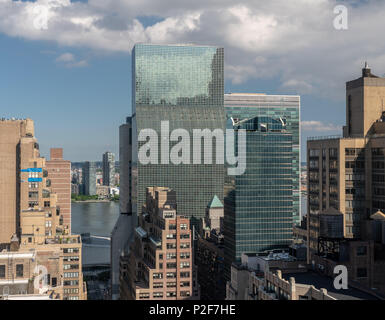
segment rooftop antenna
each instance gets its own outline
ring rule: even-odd
[[[365,62],[365,69],[369,69],[369,66],[366,60]]]

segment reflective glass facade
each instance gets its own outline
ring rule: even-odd
[[[292,135],[292,143],[293,153],[292,164],[293,186],[293,222],[299,224],[301,219],[300,188],[300,96],[288,95],[276,95],[254,94],[232,93],[234,94],[225,94],[225,110],[227,118],[242,119],[250,118],[260,116],[265,116],[275,118],[281,117],[286,123],[286,128]]]
[[[226,179],[224,229],[225,227],[225,255],[226,277],[230,278],[230,267],[232,262],[240,260],[242,253],[255,253],[272,249],[288,247],[292,240],[293,206],[292,161],[292,134],[286,130],[280,119],[274,119],[267,117],[257,117],[247,122],[243,122],[240,128],[247,130],[246,135],[247,139],[246,150],[246,170],[243,175],[228,177]]]
[[[83,179],[83,193],[86,195],[96,195],[96,166],[95,162],[88,162],[88,161],[83,164],[83,174],[82,172]]]
[[[200,218],[204,216],[207,205],[216,194],[223,203],[224,165],[211,164],[176,164],[153,164],[143,165],[137,160],[138,151],[145,142],[138,143],[138,134],[143,129],[151,128],[157,132],[160,140],[161,121],[169,120],[169,131],[182,128],[188,131],[192,138],[192,129],[224,129],[225,119],[223,99],[224,85],[223,58],[224,53],[223,48],[201,46],[159,45],[139,44],[134,47],[132,56],[133,64],[133,161],[132,171],[133,187],[132,203],[134,212],[140,209],[145,200],[145,193],[146,187],[157,186],[169,187],[176,191],[177,197],[178,213],[190,217]],[[179,142],[169,142],[170,150]],[[190,141],[192,163],[192,141]],[[159,142],[159,155],[162,149]]]

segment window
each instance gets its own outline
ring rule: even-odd
[[[189,234],[180,234],[180,239],[188,239],[189,238]]]
[[[180,229],[183,230],[187,230],[187,224],[180,224]]]
[[[153,295],[154,298],[162,298],[163,297],[163,293],[161,292],[154,292]]]
[[[167,297],[176,297],[176,292],[167,292]]]
[[[64,282],[64,286],[77,286],[79,285],[79,281],[77,280],[65,280]]]
[[[188,243],[181,243],[180,246],[181,249],[185,249],[190,248],[190,244]]]
[[[167,288],[172,288],[176,287],[176,282],[167,282]]]
[[[79,252],[79,248],[64,248],[63,251],[63,253],[77,253]]]
[[[77,272],[65,272],[64,274],[64,278],[77,278],[79,277],[79,273]]]
[[[75,261],[79,261],[79,256],[67,256],[63,258],[64,261],[69,262]]]
[[[38,183],[34,182],[30,182],[29,184],[29,188],[32,189],[37,189],[38,187]]]
[[[38,192],[29,192],[29,200],[37,200],[38,198]]]
[[[79,269],[79,265],[77,264],[64,264],[63,267],[64,270],[70,270],[68,269],[74,270],[75,268],[75,270]]]
[[[57,285],[57,279],[58,278],[54,277],[52,279],[52,287],[56,287]]]
[[[163,283],[159,282],[160,283],[157,282],[153,284],[153,288],[163,288]]]
[[[23,277],[23,264],[17,264],[16,267],[16,276],[19,277]]]
[[[176,253],[168,253],[167,252],[166,257],[168,260],[171,259],[176,259]]]
[[[75,294],[79,293],[79,289],[75,288],[66,288],[65,290],[64,288],[64,293],[67,294]]]
[[[153,279],[162,279],[163,278],[163,274],[161,273],[154,273],[153,275]]]
[[[190,277],[190,272],[181,272],[180,275],[181,278],[186,278]]]
[[[319,155],[319,151],[321,150],[317,149],[310,149],[309,154],[310,157],[318,157]]]
[[[180,268],[183,268],[181,269],[185,268],[189,268],[190,267],[190,263],[188,262],[181,262],[180,264]]]
[[[5,265],[0,265],[0,278],[5,278]]]
[[[176,278],[176,273],[172,272],[168,272],[170,273],[167,273],[167,278]]]

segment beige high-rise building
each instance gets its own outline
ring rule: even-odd
[[[20,222],[17,218],[17,213],[20,208],[19,205],[20,191],[18,182],[20,178],[18,176],[19,165],[18,161],[20,156],[21,144],[21,139],[28,140],[32,143],[35,143],[34,137],[34,128],[32,120],[0,120],[0,244],[9,243],[13,234],[15,234],[19,226]]]
[[[2,196],[0,207],[1,230],[0,261],[0,297],[5,299],[20,295],[26,298],[42,298],[72,300],[86,299],[86,289],[83,282],[81,253],[82,247],[80,236],[71,235],[60,206],[64,204],[67,199],[61,197],[60,190],[57,186],[60,165],[53,165],[48,169],[45,158],[40,157],[39,146],[34,135],[34,125],[32,119],[24,120],[0,120],[0,174],[2,178],[0,182],[0,188]],[[64,174],[60,182],[63,189],[70,188],[70,175]],[[51,154],[51,161],[59,160],[60,152],[54,150]]]
[[[49,177],[49,182],[52,192],[57,193],[57,205],[63,218],[63,225],[69,235],[71,232],[71,184],[67,183],[71,180],[71,161],[63,159],[63,148],[52,148],[50,151],[50,160],[46,162],[47,169]]]
[[[189,218],[177,214],[176,205],[176,193],[172,189],[161,187],[148,187],[146,197],[146,203],[143,207],[138,226],[135,230],[135,237],[128,257],[123,257],[121,261],[120,299],[147,300],[166,300],[199,299],[199,289],[196,279],[196,270],[193,264],[192,243],[192,235]]]
[[[307,227],[308,249],[308,262],[319,261],[319,257],[326,255],[319,253],[325,251],[338,254],[341,259],[349,251],[342,248],[353,248],[351,253],[345,260],[353,261],[349,267],[349,278],[368,286],[380,288],[385,254],[384,246],[385,242],[381,234],[385,234],[385,229],[368,230],[385,219],[381,211],[385,213],[385,78],[374,76],[366,63],[361,77],[346,83],[346,125],[343,129],[343,137],[310,138],[307,143],[308,183],[308,210]],[[355,242],[345,243],[350,239],[354,238]],[[361,244],[358,240],[365,241]]]

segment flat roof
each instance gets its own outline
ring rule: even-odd
[[[327,290],[329,295],[338,300],[381,300],[375,296],[354,288],[350,287],[347,289],[341,289],[339,290],[334,287],[332,278],[322,275],[312,271],[302,273],[284,273],[282,277],[288,280],[292,277],[295,278],[295,282],[298,284],[312,285],[316,288],[319,289],[323,288]]]

